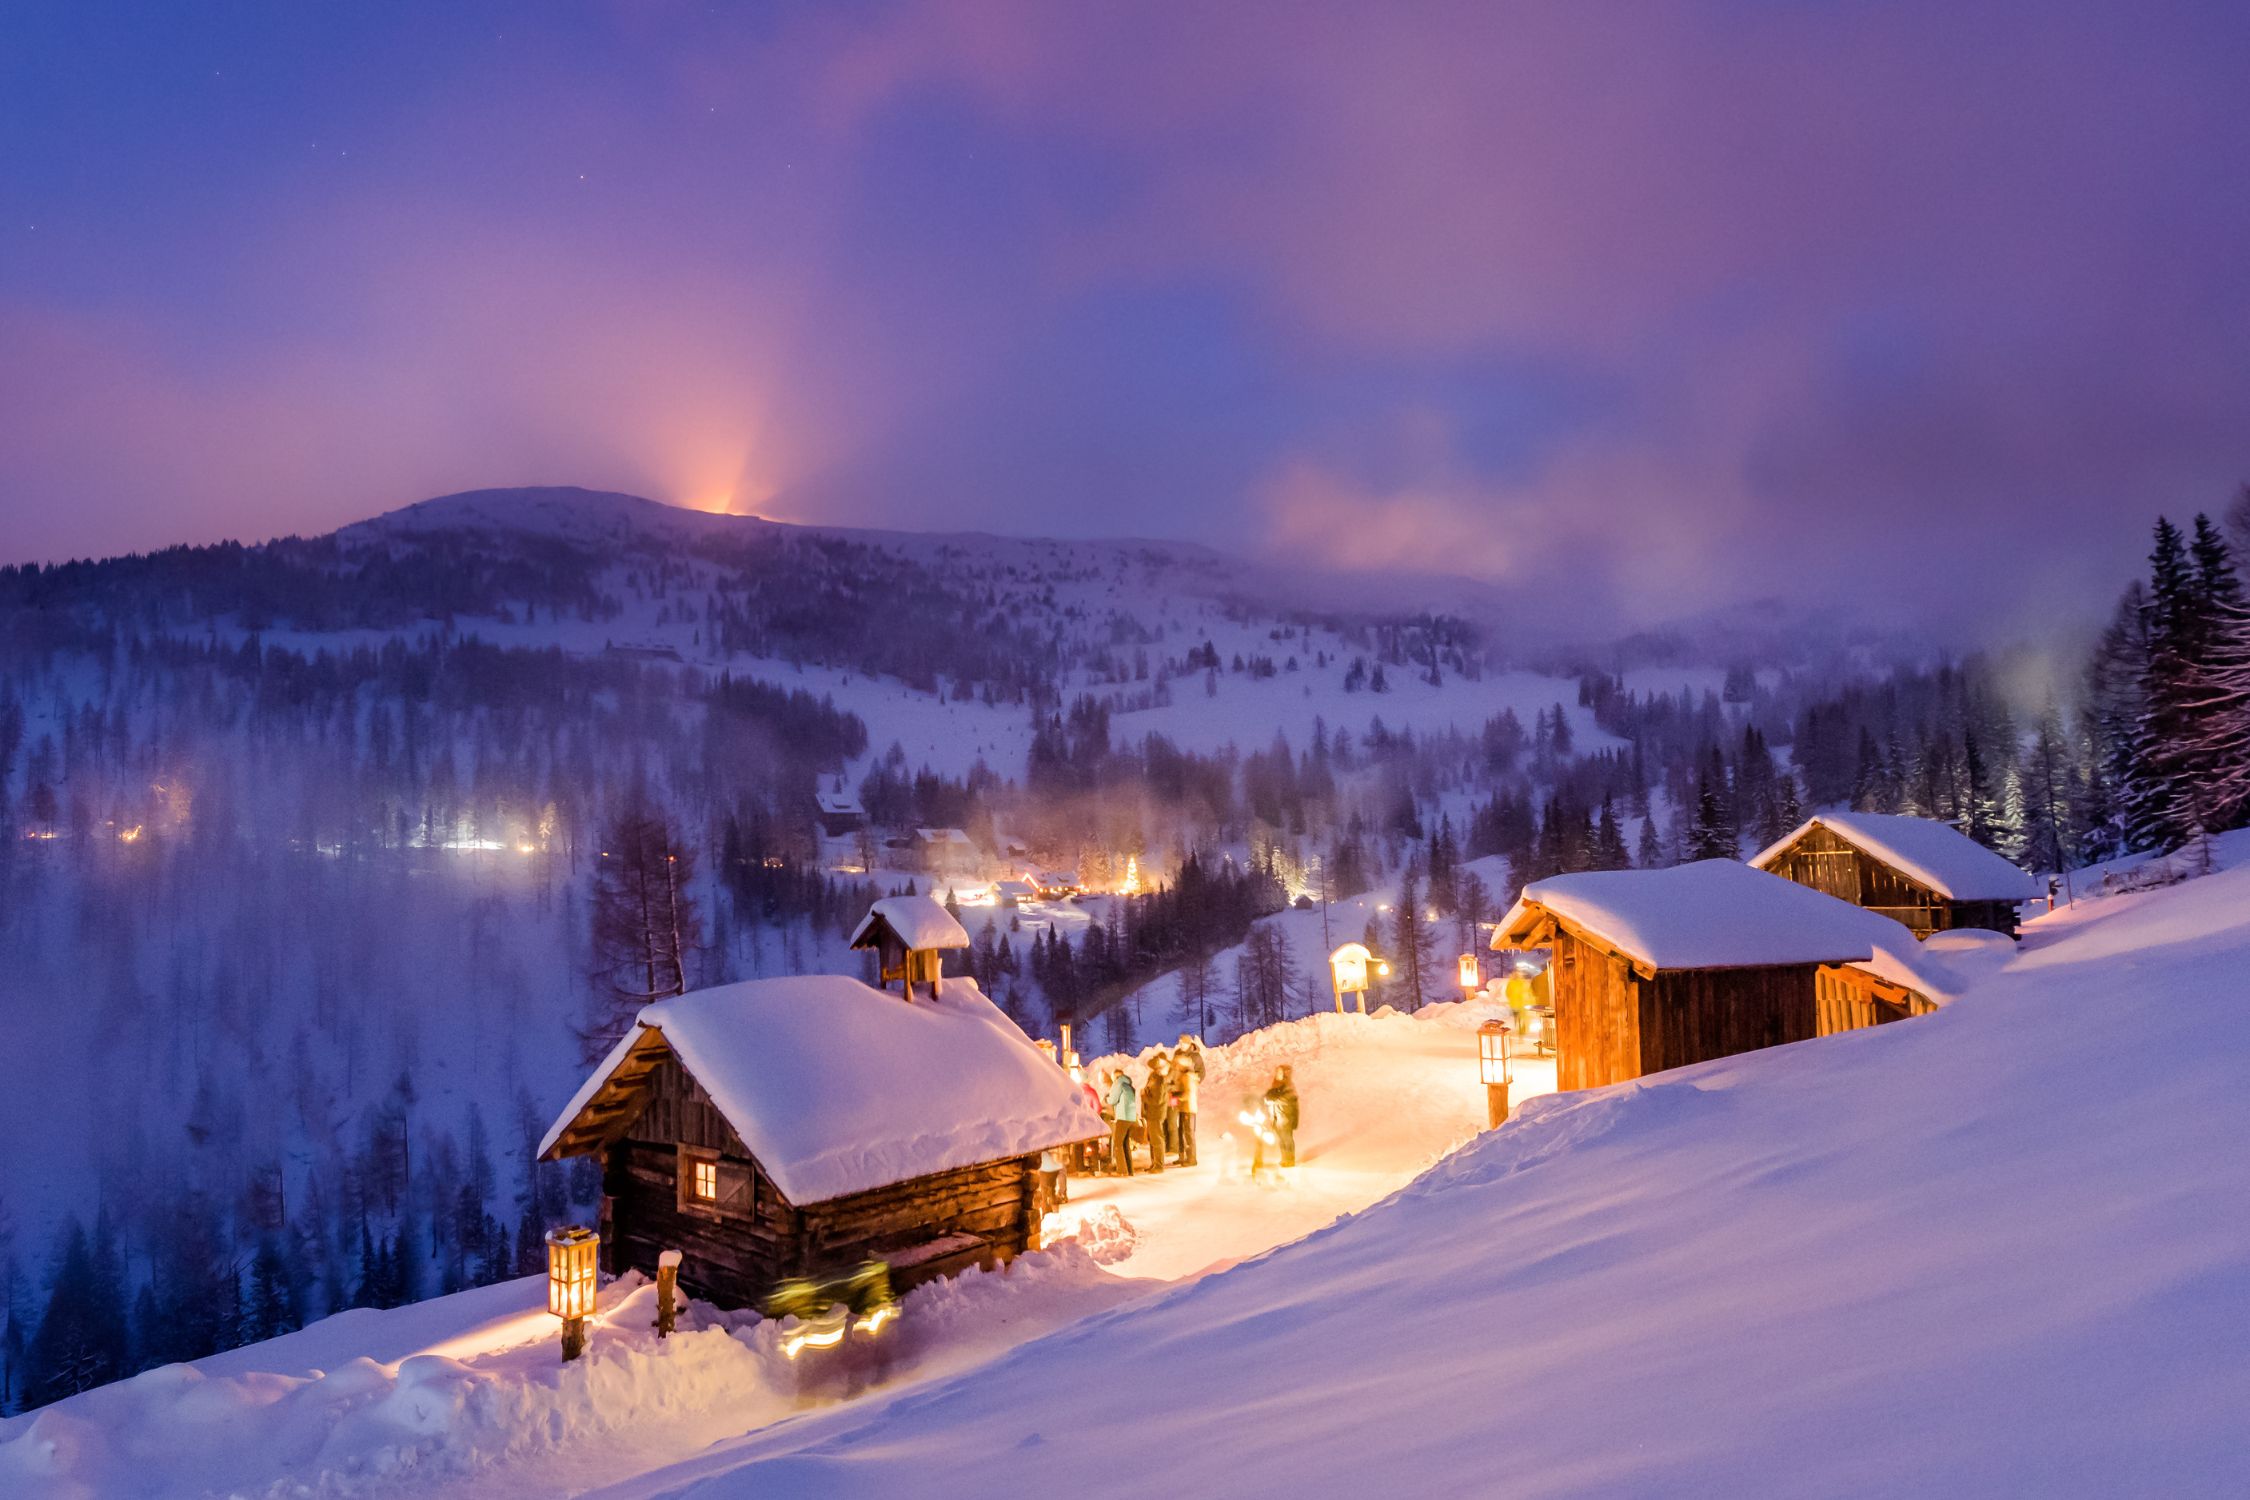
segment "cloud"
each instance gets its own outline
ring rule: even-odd
[[[13,556],[325,525],[438,490],[523,481],[584,482],[843,522],[1075,532],[1132,528],[1325,558],[1470,569],[1531,589],[1568,572],[1551,606],[1625,620],[1781,592],[1993,628],[2089,609],[2133,566],[2150,512],[2220,504],[2250,469],[2250,195],[2231,192],[2250,133],[2250,11],[2189,3],[1655,0],[1623,6],[1238,0],[1228,6],[908,0],[739,14],[617,5],[483,55],[416,46],[412,23],[378,21],[365,77],[329,56],[323,126],[364,144],[350,160],[261,167],[152,75],[138,107],[183,131],[165,159],[210,164],[192,183],[143,173],[130,206],[65,196],[70,252],[0,270],[1,453]],[[44,138],[125,138],[72,93]],[[65,151],[38,184],[101,180]]]

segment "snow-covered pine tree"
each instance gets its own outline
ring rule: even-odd
[[[2250,611],[2231,548],[2206,516],[2197,516],[2190,551],[2205,621],[2205,639],[2199,658],[2192,664],[2191,749],[2204,768],[2204,809],[2214,832],[2250,822]],[[2237,504],[2237,513],[2250,522],[2250,487]]]
[[[2203,726],[2207,685],[2202,678],[2215,635],[2212,606],[2179,529],[2160,516],[2156,529],[2146,607],[2147,653],[2142,676],[2142,705],[2135,731],[2144,775],[2127,797],[2127,828],[2155,847],[2172,849],[2204,836],[2215,827],[2207,750],[2198,732]]]

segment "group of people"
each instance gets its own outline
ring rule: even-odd
[[[1142,1143],[1148,1154],[1148,1171],[1161,1173],[1168,1161],[1182,1167],[1197,1165],[1197,1123],[1202,1083],[1207,1074],[1207,1061],[1200,1037],[1184,1033],[1175,1049],[1155,1051],[1143,1080],[1137,1084],[1128,1069],[1104,1070],[1098,1085],[1088,1089],[1111,1132],[1109,1175],[1133,1176],[1133,1146]]]
[[[1085,1084],[1090,1098],[1111,1130],[1106,1175],[1134,1176],[1134,1147],[1139,1144],[1147,1153],[1147,1172],[1161,1173],[1168,1163],[1187,1168],[1197,1165],[1197,1124],[1207,1062],[1201,1038],[1184,1033],[1175,1049],[1156,1051],[1138,1083],[1129,1069],[1104,1069],[1097,1081]],[[1294,1166],[1299,1104],[1289,1065],[1282,1064],[1256,1107],[1261,1124],[1254,1170],[1265,1165],[1269,1135],[1282,1167]]]

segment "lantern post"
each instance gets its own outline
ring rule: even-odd
[[[1483,985],[1479,960],[1474,952],[1462,953],[1457,961],[1458,981],[1466,998],[1475,994]]]
[[[586,1341],[585,1323],[595,1306],[599,1236],[595,1230],[578,1224],[550,1230],[545,1237],[548,1254],[548,1310],[562,1321],[562,1358],[566,1363],[582,1356]]]
[[[1488,1128],[1496,1128],[1507,1119],[1510,1109],[1510,1087],[1512,1076],[1508,1050],[1510,1027],[1506,1021],[1495,1019],[1483,1023],[1478,1030],[1480,1077],[1485,1086],[1488,1106]]]

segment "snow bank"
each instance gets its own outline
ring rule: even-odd
[[[1813,826],[1822,825],[1841,838],[1948,899],[1970,901],[2029,901],[2045,894],[2027,872],[1947,824],[1930,819],[1904,815],[1830,811],[1815,816],[1749,861],[1760,869]]]
[[[639,1026],[657,1031],[791,1203],[806,1205],[930,1174],[1025,1155],[1104,1133],[1082,1091],[967,979],[944,980],[937,996],[908,1002],[843,975],[811,975],[734,983],[650,1004],[638,1014]],[[556,1141],[625,1058],[635,1037],[623,1039],[549,1130],[542,1152]]]
[[[636,1493],[832,1500],[1057,1492],[1088,1500],[1146,1493],[1151,1453],[1201,1492],[1299,1495],[1857,1496],[2235,1494],[2250,1467],[2250,1118],[2250,1011],[2238,1002],[2250,952],[2250,870],[2041,917],[2016,958],[1958,1003],[1924,1019],[1731,1058],[1611,1089],[1539,1099],[1384,1203],[1275,1253],[1031,1345],[923,1399],[828,1414],[738,1443],[723,1463]]]
[[[1511,947],[1534,922],[1533,907],[1541,908],[1612,944],[1640,962],[1662,970],[1865,961],[1872,955],[1870,912],[1734,860],[1713,859],[1666,869],[1587,872],[1549,878],[1528,884],[1492,939],[1494,948]]]
[[[974,1271],[909,1293],[901,1318],[867,1361],[798,1365],[781,1354],[775,1325],[689,1301],[672,1338],[653,1337],[653,1287],[632,1275],[603,1290],[585,1358],[562,1365],[539,1277],[396,1309],[331,1318],[292,1335],[190,1365],[168,1366],[0,1424],[0,1492],[14,1500],[84,1500],[112,1496],[159,1500],[216,1494],[576,1493],[887,1380],[902,1386],[989,1357],[995,1348],[1144,1294],[1148,1286],[1104,1273],[1076,1244],[1016,1259],[1005,1273]],[[427,1347],[383,1364],[353,1352],[388,1339]]]

